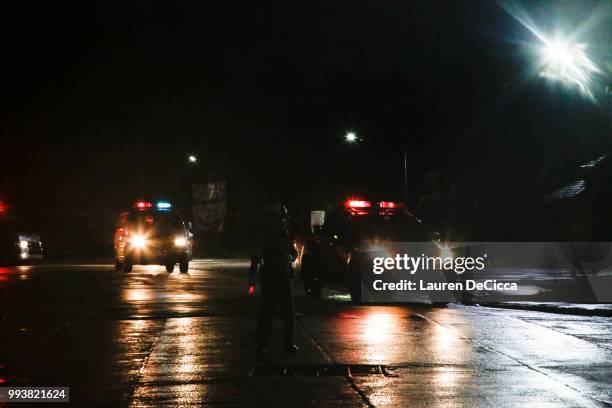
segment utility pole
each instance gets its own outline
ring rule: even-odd
[[[404,147],[403,152],[403,160],[404,180],[404,203],[407,208],[408,204],[408,182],[407,161],[407,149],[408,148]]]

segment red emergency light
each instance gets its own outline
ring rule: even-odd
[[[144,201],[138,201],[134,203],[134,208],[138,209],[139,210],[143,210],[151,208],[154,205],[150,202]]]
[[[356,215],[366,215],[372,206],[372,202],[354,198],[349,198],[344,204],[347,209],[351,214]]]
[[[402,203],[387,201],[382,201],[378,203],[378,206],[382,209],[392,209],[403,208],[404,204]]]
[[[372,207],[371,202],[362,200],[350,199],[345,202],[345,206],[350,209],[359,209],[368,208]]]

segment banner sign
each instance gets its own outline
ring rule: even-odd
[[[590,303],[612,303],[612,242],[529,242],[522,243],[494,242],[442,243],[429,242],[408,243],[373,243],[363,244],[352,258],[349,275],[360,276],[360,293],[362,302],[474,302],[478,303],[520,301]]]

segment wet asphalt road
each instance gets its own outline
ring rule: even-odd
[[[612,318],[564,315],[537,312],[461,306],[438,308],[426,306],[354,306],[342,292],[324,291],[325,300],[305,299],[300,290],[296,290],[297,340],[302,350],[297,356],[280,353],[279,331],[267,353],[258,358],[251,349],[258,298],[247,295],[245,261],[194,261],[189,274],[167,274],[162,267],[138,267],[130,274],[114,272],[110,265],[27,266],[0,269],[0,381],[1,385],[70,386],[72,406],[250,406],[501,407],[584,407],[612,405]]]

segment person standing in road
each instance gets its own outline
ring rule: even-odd
[[[284,351],[294,353],[300,351],[293,341],[294,333],[293,273],[292,264],[297,254],[287,227],[287,220],[288,216],[286,207],[280,203],[267,206],[254,253],[251,258],[250,279],[250,284],[253,288],[258,276],[261,284],[261,300],[255,337],[257,354],[263,353],[267,345],[269,334],[276,310],[280,309],[283,321],[283,329]]]

